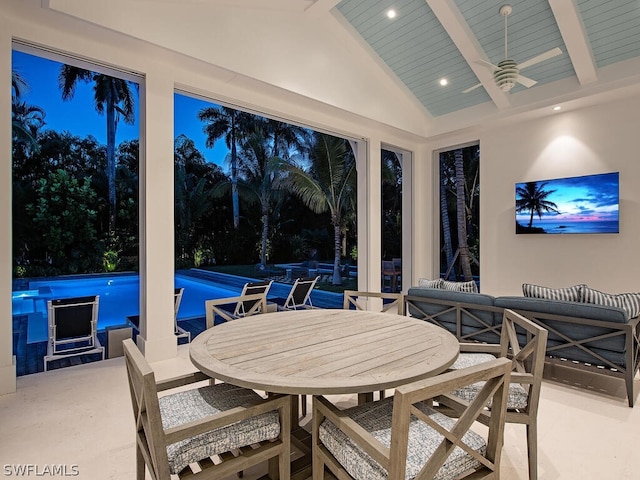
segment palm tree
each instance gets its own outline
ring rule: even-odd
[[[26,153],[33,152],[38,150],[37,136],[38,130],[45,125],[45,112],[41,107],[30,105],[20,101],[21,97],[29,88],[27,83],[20,73],[12,70],[12,79],[11,83],[12,93],[12,136],[14,148],[18,145],[22,145]]]
[[[94,83],[94,103],[97,112],[101,114],[106,112],[107,132],[107,166],[109,213],[109,231],[115,231],[116,207],[116,163],[115,146],[117,125],[121,118],[125,123],[133,124],[135,119],[135,101],[131,83],[125,80],[94,72],[73,66],[64,64],[61,68],[58,78],[63,100],[69,100],[73,98],[77,82]]]
[[[38,150],[39,146],[37,140],[38,131],[45,125],[45,111],[40,107],[26,104],[25,102],[21,102],[16,100],[12,100],[12,135],[14,146],[22,145],[25,152],[33,152]]]
[[[16,71],[12,71],[12,79],[11,83],[12,91],[12,100],[19,100],[25,92],[29,89],[28,85],[26,81],[20,73]]]
[[[351,205],[356,191],[356,163],[352,151],[348,148],[346,140],[317,132],[313,135],[315,141],[310,153],[310,166],[308,172],[294,165],[282,165],[288,174],[285,180],[285,184],[289,190],[300,198],[314,213],[323,213],[329,211],[334,232],[334,267],[332,284],[337,285],[342,285],[340,270],[341,246],[341,231],[345,214]]]
[[[262,228],[260,253],[261,257],[261,265],[266,266],[267,260],[269,229],[269,215],[280,193],[276,187],[285,170],[281,168],[285,161],[279,157],[272,155],[276,144],[265,133],[262,129],[259,128],[249,136],[242,146],[242,152],[238,159],[238,165],[241,175],[240,187],[246,193],[245,197],[251,202],[257,202],[260,206]]]
[[[207,148],[212,148],[218,139],[224,137],[226,145],[230,150],[231,154],[230,158],[231,168],[232,200],[234,229],[238,229],[239,225],[239,205],[238,186],[237,163],[237,146],[247,134],[251,127],[256,122],[256,116],[227,107],[219,106],[203,108],[198,114],[199,120],[205,122],[203,130],[207,136],[206,145]]]
[[[461,148],[454,151],[454,160],[456,180],[456,206],[457,216],[458,238],[458,245],[461,265],[465,282],[473,279],[471,269],[468,243],[467,238],[467,225],[466,204],[465,181],[464,171],[463,152]]]
[[[441,224],[443,239],[446,262],[446,267],[445,272],[450,272],[447,276],[446,280],[455,280],[455,274],[452,268],[454,257],[451,238],[451,231],[447,199],[447,180],[448,176],[446,170],[447,166],[444,161],[440,161],[440,206]]]
[[[524,187],[522,186],[517,187],[516,192],[517,197],[516,202],[516,212],[525,212],[530,211],[530,217],[528,227],[532,228],[533,217],[535,212],[540,219],[543,212],[561,213],[557,209],[557,204],[546,199],[556,190],[543,190],[547,183],[538,184],[537,182],[527,182]]]

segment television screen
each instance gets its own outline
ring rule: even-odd
[[[578,234],[619,233],[619,172],[602,174],[518,183],[516,185],[516,234]]]

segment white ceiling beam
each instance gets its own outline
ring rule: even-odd
[[[554,15],[561,34],[574,68],[577,78],[581,85],[588,84],[597,80],[598,76],[595,62],[584,25],[576,5],[575,0],[548,0]]]
[[[305,9],[305,13],[313,18],[317,18],[317,17],[329,12],[332,9],[341,1],[339,0],[315,0],[312,4]]]
[[[440,22],[474,73],[480,81],[495,105],[500,109],[509,107],[510,103],[509,97],[497,87],[494,81],[492,71],[476,62],[480,60],[491,63],[487,55],[474,35],[460,11],[453,0],[426,0],[426,2]]]

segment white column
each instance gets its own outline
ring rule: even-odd
[[[412,271],[411,284],[416,285],[419,277],[436,278],[439,274],[439,230],[438,224],[439,218],[439,192],[436,181],[438,169],[437,158],[429,144],[419,148],[414,154],[411,177],[412,193],[411,201],[413,205],[412,216]]]
[[[15,392],[16,388],[16,367],[12,349],[13,330],[12,325],[12,309],[10,300],[12,289],[12,174],[11,101],[11,29],[6,18],[0,14],[0,92],[4,92],[0,96],[0,299],[0,365],[0,395]]]
[[[412,180],[414,176],[413,170],[414,160],[414,154],[404,151],[402,154],[402,251],[402,270],[401,274],[402,282],[402,290],[405,294],[409,287],[416,284],[412,279],[413,266],[413,229],[413,217],[414,213],[413,192],[413,185]]]
[[[381,234],[381,143],[379,138],[371,139],[366,143],[358,142],[357,156],[358,176],[358,289],[364,291],[380,292],[381,284]]]
[[[174,87],[171,72],[158,69],[147,72],[145,83],[140,89],[141,120],[140,189],[140,333],[138,337],[138,346],[150,362],[176,357],[177,352],[177,342],[174,332],[174,309],[173,305],[174,277],[174,189],[173,126],[174,118],[173,105]]]

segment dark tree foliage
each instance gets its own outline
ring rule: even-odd
[[[480,154],[479,145],[462,148],[464,170],[465,212],[467,235],[467,243],[470,255],[479,261],[479,194],[479,164]],[[457,226],[456,189],[456,174],[454,165],[455,159],[454,150],[440,153],[440,160],[441,188],[445,188],[446,202],[446,210],[448,214],[450,230],[450,239],[454,252],[456,251],[458,234]],[[441,221],[440,228],[440,243],[441,247],[440,258],[440,271],[443,275],[449,266],[445,252],[446,238]],[[459,255],[453,268],[454,278],[462,279],[462,270],[459,264]],[[480,266],[471,259],[471,272],[476,277],[480,275]]]
[[[402,257],[402,166],[398,157],[394,152],[382,149],[382,156],[382,260],[389,260]]]

